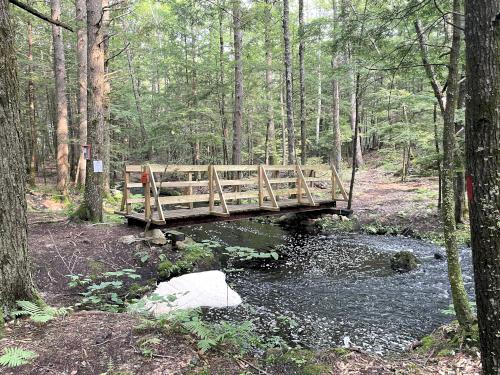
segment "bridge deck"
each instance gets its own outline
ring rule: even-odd
[[[124,215],[130,223],[144,224],[148,223],[158,226],[176,226],[209,221],[233,220],[248,217],[297,212],[326,210],[345,215],[351,212],[344,209],[335,208],[337,201],[347,201],[346,191],[335,169],[327,165],[288,165],[284,166],[272,165],[224,165],[220,166],[208,165],[147,165],[142,166],[136,165],[125,166],[123,196],[121,209],[118,213]],[[164,193],[174,194],[165,197]]]

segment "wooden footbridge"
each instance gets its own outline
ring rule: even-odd
[[[249,217],[296,212],[326,210],[340,214],[347,215],[350,211],[337,207],[337,201],[347,201],[347,194],[343,184],[334,167],[329,165],[170,165],[146,164],[144,165],[126,165],[124,169],[124,180],[122,204],[119,213],[125,216],[130,223],[172,227],[210,221],[233,220]]]

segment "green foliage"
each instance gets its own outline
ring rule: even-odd
[[[337,231],[346,232],[350,232],[354,231],[354,220],[347,220],[335,219],[328,217],[323,217],[316,221],[315,224],[322,232]]]
[[[279,255],[276,251],[266,252],[259,252],[252,248],[236,246],[225,247],[226,252],[225,254],[231,257],[236,258],[240,260],[266,259],[271,258],[275,260],[279,260]]]
[[[23,316],[28,316],[33,321],[39,323],[45,323],[59,316],[63,316],[68,313],[68,309],[64,308],[55,308],[45,305],[41,306],[33,302],[29,301],[20,300],[15,302],[19,306],[19,310],[13,311],[12,315],[16,317]]]
[[[160,279],[165,280],[173,276],[185,273],[193,269],[199,262],[213,259],[212,249],[219,246],[219,244],[212,241],[203,241],[200,243],[191,243],[183,246],[180,259],[173,261],[169,260],[164,254],[160,254],[160,262],[158,266],[158,272]]]
[[[7,367],[17,367],[22,365],[29,364],[34,359],[38,356],[35,352],[16,347],[9,347],[4,350],[4,354],[0,358],[0,366]]]
[[[144,357],[151,358],[155,355],[155,347],[159,345],[161,343],[161,339],[157,337],[151,337],[149,338],[144,338],[140,341],[139,348],[141,353]]]
[[[74,306],[85,310],[91,308],[114,312],[117,312],[124,309],[128,298],[136,297],[136,293],[129,293],[125,287],[126,280],[135,280],[140,279],[140,275],[138,275],[134,269],[121,269],[123,270],[105,272],[99,276],[92,278],[84,276],[80,274],[76,275],[67,275],[71,280],[68,284],[71,288],[87,286],[85,291],[80,293],[82,297],[81,301]]]

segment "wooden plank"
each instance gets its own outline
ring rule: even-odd
[[[139,203],[144,204],[145,198],[143,197],[139,197],[141,198],[128,198],[127,200],[127,204],[132,204]]]
[[[213,204],[210,210],[210,213],[216,215],[229,216],[229,212],[224,194],[222,186],[220,180],[218,176],[218,172],[215,166],[212,166],[212,177],[215,182],[215,185],[217,190],[219,194],[219,199],[221,203],[222,207],[222,213],[221,213],[214,211],[214,209]]]
[[[195,195],[165,196],[160,196],[159,199],[159,203],[163,205],[166,204],[173,204],[173,205],[177,204],[201,202],[209,202],[209,194],[193,194]]]
[[[193,193],[192,185],[189,185],[187,188],[187,195],[192,195]],[[188,183],[191,184],[193,183],[192,179],[193,177],[193,173],[188,173]],[[193,209],[194,207],[193,203],[189,203],[188,205],[189,209]]]
[[[171,181],[161,182],[161,188],[182,188],[203,187],[208,187],[208,180],[202,180],[198,181]],[[193,173],[189,173],[188,176],[191,174]]]
[[[256,185],[258,184],[258,180],[257,178],[255,179],[243,179],[237,180],[239,179],[231,180],[220,180],[220,182],[221,186],[235,186],[252,185]]]
[[[259,195],[259,191],[245,191],[243,192],[226,192],[225,191],[224,196],[226,200],[247,199],[257,199]]]
[[[142,166],[140,165],[126,165],[125,167],[125,171],[131,173],[131,172],[136,173],[141,173],[142,171]]]
[[[262,207],[263,205],[264,198],[263,193],[263,178],[262,174],[264,173],[262,165],[259,165],[258,174],[258,195],[259,207]]]
[[[220,171],[250,171],[257,172],[258,168],[258,166],[254,165],[217,165],[217,170]]]
[[[209,212],[213,211],[214,207],[214,177],[213,175],[214,173],[212,164],[209,168],[208,173],[209,193]]]
[[[165,220],[164,213],[161,204],[159,204],[159,196],[154,175],[151,171],[149,167],[148,166],[149,176],[150,176],[152,189],[155,202],[155,206],[157,211],[157,213],[159,220]]]
[[[263,208],[272,210],[279,211],[279,207],[271,184],[267,175],[267,173],[263,166],[261,166],[261,175],[262,181],[266,187],[267,193],[269,197],[271,200],[271,206],[265,206],[262,204],[260,204],[260,208]],[[260,189],[262,197],[264,196],[264,191]]]
[[[151,182],[149,177],[150,173],[150,171],[149,166],[145,166],[143,170],[143,173],[147,173],[148,177],[147,181],[144,186],[144,203],[145,201],[144,207],[144,211],[145,219],[147,220],[151,219],[152,215],[151,208]]]
[[[317,205],[314,200],[309,187],[306,182],[302,171],[300,165],[297,165],[297,173],[300,183],[301,188],[305,189],[305,194],[309,201],[309,205],[313,206]],[[299,203],[301,200],[301,192],[299,188],[298,194],[299,198]]]
[[[296,167],[295,165],[266,165],[265,167],[266,171],[294,171]]]
[[[126,185],[127,188],[141,188],[143,187],[142,183],[138,182],[139,183],[135,183],[127,182]]]
[[[334,166],[332,164],[331,166],[332,174],[336,175],[335,176],[335,178],[339,185],[343,198],[346,200],[348,199],[346,191],[340,178]]]
[[[161,173],[184,172],[208,172],[209,166],[207,165],[173,165],[175,164],[170,165],[152,164],[150,167],[153,173]]]

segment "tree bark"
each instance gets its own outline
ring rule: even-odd
[[[341,162],[342,159],[341,148],[340,113],[340,104],[339,83],[335,76],[335,72],[338,67],[338,59],[337,52],[335,49],[332,57],[331,64],[333,72],[332,85],[332,124],[333,140],[332,155],[333,165],[340,174]],[[333,0],[333,29],[336,28],[338,9],[338,5],[336,0]]]
[[[354,72],[352,72],[352,80],[350,100],[350,119],[351,129],[354,134],[357,130],[357,136],[355,140],[356,142],[356,146],[353,150],[355,157],[356,167],[360,168],[363,164],[363,159],[361,145],[361,139],[359,133],[359,126],[357,126],[359,119],[358,120],[359,113],[356,109],[356,105],[359,104],[359,100],[356,95],[356,87],[357,83],[356,81],[357,77],[354,77]]]
[[[103,192],[106,196],[110,193],[111,153],[110,122],[111,109],[110,104],[110,95],[111,89],[110,80],[108,79],[109,69],[109,64],[107,58],[109,50],[110,36],[108,32],[109,31],[110,17],[109,0],[102,0],[103,13],[102,17],[103,33],[104,65],[104,88],[103,92],[104,112],[104,121],[103,164]],[[149,141],[149,153],[152,154],[152,143]]]
[[[347,209],[350,210],[352,206],[353,195],[355,180],[355,176],[357,165],[356,155],[357,155],[359,123],[359,112],[360,90],[360,76],[358,72],[355,79],[355,110],[355,122],[353,132],[352,145],[353,149],[351,178],[349,192],[348,200]]]
[[[448,74],[446,96],[445,110],[443,116],[444,121],[443,136],[443,172],[442,185],[443,193],[442,211],[444,235],[447,255],[448,269],[448,274],[450,282],[452,298],[457,319],[461,327],[467,331],[471,328],[473,318],[467,294],[464,287],[456,236],[454,189],[453,185],[454,175],[454,150],[456,141],[455,132],[455,112],[458,100],[458,88],[459,72],[458,72],[460,53],[461,37],[459,28],[453,27],[452,43],[448,68]],[[456,25],[460,25],[460,0],[453,0],[453,7],[454,13],[453,22]]]
[[[467,98],[465,122],[466,126],[466,152],[468,189],[472,247],[478,320],[481,352],[482,370],[485,375],[500,375],[500,198],[499,188],[500,184],[500,116],[499,112],[500,104],[500,17],[498,0],[465,0],[465,27],[467,80]]]
[[[228,138],[228,123],[225,111],[225,101],[226,93],[225,95],[224,62],[224,50],[223,27],[223,15],[224,1],[222,1],[219,7],[218,14],[219,20],[219,112],[221,125],[222,137],[223,164],[229,163]]]
[[[87,104],[88,124],[88,142],[91,146],[92,157],[93,161],[87,163],[84,202],[80,210],[80,214],[81,218],[93,221],[102,221],[103,217],[103,172],[94,172],[93,162],[98,160],[102,161],[104,156],[103,148],[104,144],[105,121],[104,116],[105,112],[104,93],[105,88],[104,61],[104,46],[103,39],[105,34],[102,19],[103,11],[102,0],[91,0],[87,2],[87,27],[88,49],[87,61],[88,67],[88,100]]]
[[[68,139],[68,105],[66,93],[66,86],[65,81],[66,77],[65,64],[65,59],[62,32],[60,26],[52,25],[52,32],[54,51],[54,68],[57,112],[57,190],[66,195],[69,175],[68,173],[69,167],[68,156],[69,152]],[[51,11],[52,19],[59,21],[61,13],[60,4],[60,0],[51,0]]]
[[[27,137],[26,142],[29,146],[26,154],[28,158],[28,165],[29,185],[33,188],[36,184],[36,175],[37,153],[37,144],[38,137],[37,130],[35,106],[35,87],[33,77],[33,53],[32,48],[33,44],[32,25],[30,21],[28,21],[27,29],[28,37],[28,91],[27,95],[28,99],[28,105],[29,137]]]
[[[284,94],[285,88],[283,84],[283,80],[282,79],[280,90],[280,99],[281,121],[281,133],[282,155],[282,165],[286,165],[287,160],[286,157],[287,152],[286,141],[286,132],[285,105]]]
[[[265,48],[266,70],[266,83],[265,90],[266,88],[267,121],[266,138],[265,151],[266,155],[265,160],[266,164],[270,164],[273,165],[277,163],[276,138],[275,132],[274,111],[272,101],[272,96],[271,94],[273,82],[272,59],[272,43],[270,35],[272,20],[271,10],[272,4],[272,0],[266,0],[265,31]]]
[[[7,0],[0,0],[0,168],[2,172],[0,178],[0,208],[0,221],[1,225],[0,236],[0,299],[0,328],[3,324],[3,313],[9,313],[17,300],[30,300],[36,297],[30,269],[30,261],[28,256],[26,202],[25,196],[26,188],[25,172],[26,168],[24,140],[22,138],[24,133],[20,123],[20,118],[16,52],[14,45],[15,37]]]
[[[234,40],[234,58],[235,62],[234,75],[234,101],[233,124],[233,148],[232,163],[236,165],[241,164],[241,137],[243,117],[243,77],[242,54],[242,41],[241,18],[241,5],[240,0],[233,0],[233,18]]]
[[[305,78],[304,55],[305,51],[304,40],[304,10],[303,12],[304,5],[303,0],[299,0],[299,31],[298,29],[299,37],[299,67],[300,101],[300,120],[301,142],[301,164],[305,166],[307,157],[306,152],[307,145],[306,144],[306,130],[305,87]]]
[[[316,124],[316,132],[315,137],[316,145],[318,148],[318,154],[319,154],[320,132],[321,123],[322,109],[322,83],[321,60],[321,52],[318,52],[318,80],[317,101]]]
[[[288,164],[294,164],[296,159],[295,152],[295,135],[294,130],[293,107],[292,82],[292,62],[289,27],[289,0],[283,0],[283,21],[282,19],[284,42],[284,53],[285,75],[286,109],[286,124],[288,136]]]
[[[80,146],[87,144],[87,29],[87,17],[86,0],[76,0],[76,18],[78,22],[77,41],[78,84],[78,102],[79,124],[79,136]],[[83,154],[83,148],[80,152],[78,166],[78,177],[77,186],[84,186],[86,177],[86,161]]]

